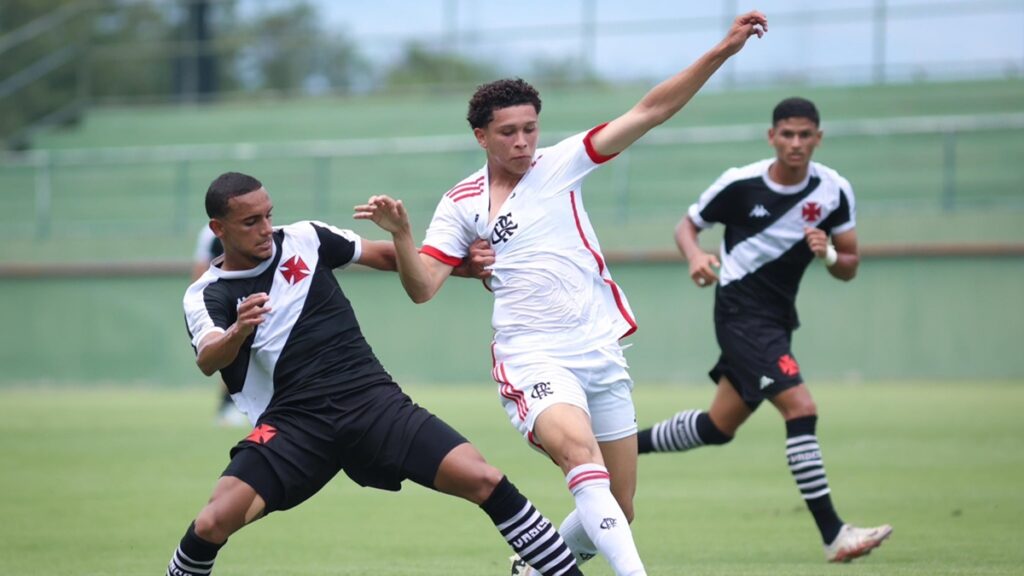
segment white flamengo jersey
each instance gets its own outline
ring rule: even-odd
[[[599,155],[589,141],[605,125],[574,135],[550,147],[536,150],[533,164],[506,199],[493,220],[489,220],[489,183],[486,165],[449,190],[439,202],[420,251],[454,267],[467,255],[470,244],[480,237],[490,242],[496,254],[489,285],[495,300],[492,318],[496,347],[504,356],[539,351],[554,355],[580,353],[608,345],[635,332],[637,325],[624,293],[612,279],[593,228],[582,202],[582,181],[592,170],[614,157]]]

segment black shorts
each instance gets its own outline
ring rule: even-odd
[[[720,359],[708,374],[717,385],[723,375],[727,378],[751,410],[755,410],[762,401],[803,382],[799,367],[791,351],[791,330],[774,321],[755,317],[722,315],[715,318],[716,335],[721,351]]]
[[[431,488],[442,460],[455,447],[466,442],[465,438],[427,410],[417,405],[393,382],[369,387],[361,392],[340,397],[324,397],[305,402],[299,406],[272,407],[261,416],[254,430],[230,450],[232,459],[222,475],[236,477],[253,487],[266,503],[266,513],[292,508],[315,494],[341,470],[360,485],[389,490],[400,490],[402,481],[409,479]]]

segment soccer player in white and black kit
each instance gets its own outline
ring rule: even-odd
[[[395,270],[395,248],[391,242],[364,240],[352,232],[310,220],[273,228],[271,196],[256,178],[232,171],[213,181],[206,195],[206,210],[225,251],[185,293],[185,318],[200,370],[208,376],[219,370],[234,399],[255,426],[252,432],[232,449],[230,462],[218,481],[209,500],[186,531],[167,568],[168,576],[205,576],[211,572],[217,552],[235,531],[275,510],[287,510],[307,500],[342,470],[359,485],[398,491],[405,479],[479,504],[517,554],[527,557],[546,575],[581,575],[573,556],[552,524],[458,432],[410,400],[382,367],[361,332],[352,307],[332,272],[356,262],[380,270]]]
[[[199,230],[193,255],[193,261],[190,283],[195,281],[207,271],[211,262],[223,253],[223,247],[220,241],[207,224]],[[217,424],[224,426],[243,426],[249,423],[244,414],[236,407],[226,386],[221,382],[217,414]]]
[[[820,261],[835,279],[852,281],[859,264],[853,191],[848,181],[832,169],[810,160],[822,137],[818,112],[812,101],[792,97],[776,105],[768,138],[777,156],[739,168],[728,169],[691,207],[676,229],[676,242],[689,263],[689,276],[699,288],[717,284],[713,317],[721,355],[709,375],[718,388],[709,411],[686,410],[639,433],[640,453],[673,452],[730,442],[739,428],[766,398],[776,407],[786,424],[786,455],[791,473],[821,533],[827,561],[845,562],[870,552],[892,533],[891,525],[862,529],[843,522],[834,509],[816,431],[817,410],[791,349],[791,334],[799,326],[795,304],[800,281],[811,262]],[[717,222],[725,226],[720,259],[700,249],[697,235]]]
[[[489,286],[494,296],[493,380],[497,381],[500,398],[513,426],[534,446],[544,450],[561,469],[576,506],[558,529],[580,562],[600,552],[619,576],[646,575],[631,533],[637,462],[636,419],[631,393],[633,385],[619,341],[638,328],[624,293],[612,279],[583,204],[582,185],[585,177],[658,125],[675,115],[727,59],[741,50],[751,35],[761,36],[768,23],[762,13],[752,12],[736,18],[725,38],[686,69],[655,86],[635,106],[617,118],[538,150],[540,99],[533,87],[521,80],[501,80],[479,87],[469,102],[468,122],[487,159],[485,165],[443,194],[420,250],[416,247],[403,203],[386,196],[375,196],[356,208],[356,218],[371,219],[394,236],[400,278],[409,296],[418,303],[431,299],[478,238],[488,239],[495,251]],[[514,559],[513,574],[530,574],[538,567],[526,558]]]

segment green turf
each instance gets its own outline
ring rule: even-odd
[[[851,566],[828,566],[782,457],[783,427],[770,409],[756,414],[731,445],[687,454],[649,456],[641,461],[635,537],[650,573],[709,575],[1018,575],[1024,562],[1020,522],[1024,509],[1019,483],[1024,474],[1023,381],[1001,383],[900,383],[819,386],[813,389],[822,415],[819,430],[835,502],[844,518],[855,523],[893,522],[896,533],[879,551]],[[245,432],[213,427],[214,390],[140,388],[0,390],[0,495],[0,574],[79,575],[160,573],[187,524],[205,500],[233,442]],[[218,560],[217,575],[461,575],[506,574],[508,551],[482,514],[471,505],[411,485],[397,495],[358,488],[341,476],[303,507],[267,518],[235,535]],[[556,522],[569,510],[570,499],[555,468],[517,439],[489,387],[419,386],[409,392],[464,432]],[[704,406],[710,399],[711,387],[644,386],[635,391],[640,419],[644,424],[680,408]],[[586,566],[589,576],[612,574],[598,558]]]

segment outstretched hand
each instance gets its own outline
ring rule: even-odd
[[[358,205],[354,207],[355,212],[353,217],[358,220],[370,220],[386,231],[394,234],[409,231],[410,227],[408,215],[401,200],[396,200],[384,195],[370,196],[366,204]]]
[[[767,32],[768,26],[768,22],[766,16],[758,11],[752,11],[736,17],[729,31],[726,36],[722,41],[722,46],[727,54],[730,56],[739,52],[744,46],[749,37],[755,35],[760,38]]]

